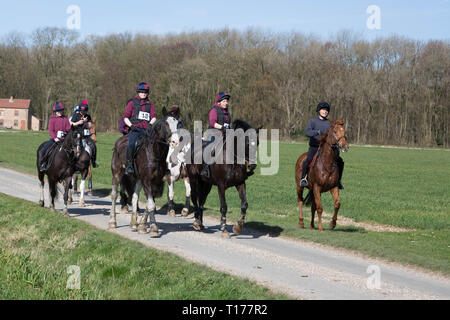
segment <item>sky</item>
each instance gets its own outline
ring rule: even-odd
[[[129,0],[125,1],[107,0],[0,0],[0,38],[7,36],[10,32],[29,34],[34,30],[41,27],[75,28],[83,38],[89,35],[105,35],[115,33],[146,33],[160,35],[227,28],[244,31],[250,27],[269,32],[282,33],[299,32],[318,36],[325,40],[344,30],[350,30],[369,40],[396,35],[419,40],[428,40],[433,39],[450,40],[450,0],[390,0],[333,0],[304,0],[228,0],[224,1],[206,0],[149,0],[145,1]],[[70,10],[74,5],[80,13]],[[367,9],[371,6],[376,6],[376,11]]]

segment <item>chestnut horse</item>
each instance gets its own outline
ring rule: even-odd
[[[53,157],[50,165],[46,171],[42,172],[39,170],[41,165],[39,157],[40,151],[46,142],[42,143],[37,150],[37,159],[36,163],[38,171],[38,176],[40,183],[41,190],[40,195],[39,205],[43,207],[44,205],[44,178],[47,174],[48,179],[50,198],[50,209],[54,212],[54,200],[57,195],[57,182],[64,182],[64,205],[63,214],[68,216],[68,211],[67,206],[69,190],[71,183],[72,177],[75,171],[76,162],[82,151],[81,143],[81,136],[79,132],[72,127],[67,134],[62,142],[56,144]]]
[[[169,143],[173,140],[179,142],[177,131],[179,112],[178,110],[175,114],[167,113],[165,106],[162,111],[164,116],[155,123],[151,129],[146,131],[142,137],[143,142],[135,157],[135,174],[131,176],[124,174],[126,161],[126,153],[128,142],[128,135],[122,136],[115,144],[113,153],[111,166],[112,174],[112,191],[111,195],[112,203],[110,214],[109,228],[117,228],[116,217],[116,205],[118,186],[121,185],[121,198],[125,198],[123,204],[129,203],[126,198],[132,197],[132,205],[133,209],[130,225],[133,231],[137,231],[140,233],[147,233],[147,219],[150,218],[150,236],[159,236],[159,230],[157,226],[155,217],[156,207],[154,200],[155,197],[161,197],[164,186],[164,180],[167,170],[167,165],[166,160],[169,148]],[[145,212],[138,225],[137,218],[137,209],[139,194],[143,187],[147,199],[147,203]]]
[[[348,151],[349,148],[347,142],[346,133],[344,127],[344,120],[342,120],[330,121],[331,126],[326,133],[321,136],[318,140],[320,144],[318,152],[309,169],[308,178],[308,186],[309,192],[305,200],[303,197],[303,187],[300,187],[302,164],[306,157],[307,153],[302,154],[297,160],[295,168],[295,178],[297,190],[299,209],[299,227],[304,229],[303,216],[303,204],[308,205],[311,200],[311,220],[310,229],[314,230],[314,218],[316,209],[319,220],[319,231],[323,231],[322,222],[322,215],[323,209],[320,197],[323,192],[330,191],[334,201],[334,215],[330,223],[330,228],[335,229],[338,211],[340,207],[338,183],[339,181],[339,170],[335,158],[336,156],[334,148],[338,148],[344,152]]]

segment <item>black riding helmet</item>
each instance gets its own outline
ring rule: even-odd
[[[330,111],[330,105],[326,102],[321,102],[317,105],[316,110],[317,114],[321,109],[326,109],[329,113]]]

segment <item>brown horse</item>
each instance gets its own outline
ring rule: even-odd
[[[314,229],[314,218],[316,209],[319,219],[319,231],[323,231],[322,222],[322,216],[323,208],[321,203],[320,194],[324,192],[330,191],[334,201],[334,215],[330,224],[331,229],[335,229],[338,211],[340,207],[338,183],[339,181],[339,172],[335,158],[336,156],[334,148],[338,148],[344,152],[348,151],[348,147],[345,129],[344,128],[344,120],[330,121],[331,126],[327,132],[318,139],[320,144],[318,153],[309,170],[308,179],[308,188],[310,190],[306,198],[303,200],[303,187],[300,187],[302,164],[306,157],[307,153],[302,154],[297,160],[295,168],[295,178],[297,190],[299,209],[299,227],[304,229],[303,216],[303,204],[308,204],[311,200],[311,220],[310,229]]]
[[[63,214],[67,216],[68,212],[67,206],[69,190],[72,177],[75,171],[76,162],[82,151],[81,144],[81,136],[79,132],[72,127],[67,134],[62,143],[58,143],[55,147],[53,158],[49,167],[45,172],[39,170],[41,165],[40,152],[46,142],[42,143],[37,150],[37,159],[36,163],[38,171],[38,176],[40,183],[41,190],[40,195],[39,205],[43,207],[44,205],[44,178],[47,174],[49,184],[50,202],[50,209],[54,212],[54,200],[57,194],[57,182],[64,182],[64,205]]]
[[[86,178],[89,178],[88,186],[89,190],[87,191],[92,191],[91,154],[84,148],[79,157],[76,166],[76,171],[72,178],[72,182],[73,192],[77,192],[77,186],[78,174],[81,174],[80,192],[80,196],[79,205],[83,207],[85,206],[84,196],[85,190],[85,186]],[[86,123],[78,129],[83,139],[90,137],[96,143],[96,136],[95,119],[90,125]],[[72,203],[73,199],[72,191],[69,194],[69,203]],[[93,152],[92,150],[89,152]]]
[[[259,129],[253,129],[247,122],[240,120],[235,120],[232,125],[233,130],[241,129],[244,132],[251,133],[255,133],[245,136],[245,148],[244,163],[240,164],[234,161],[233,163],[227,163],[224,156],[224,163],[220,164],[216,163],[211,167],[211,178],[206,182],[200,175],[204,164],[195,164],[196,151],[194,149],[194,145],[191,145],[191,163],[186,165],[188,175],[191,186],[191,198],[194,206],[195,214],[194,212],[195,219],[193,225],[195,230],[200,231],[204,230],[203,217],[204,204],[213,185],[217,184],[220,202],[221,221],[220,229],[224,238],[229,238],[230,236],[226,228],[226,221],[227,205],[225,197],[225,193],[226,189],[233,186],[237,189],[241,202],[241,216],[237,223],[233,227],[233,233],[238,236],[243,229],[248,203],[246,197],[246,185],[245,181],[253,174],[257,166],[250,161],[251,155],[250,146],[257,146],[259,143],[258,137]],[[234,148],[233,153],[235,161],[239,157],[237,151],[238,148],[237,137],[234,137]],[[222,154],[225,155],[227,146],[225,143],[222,149]]]
[[[110,213],[109,228],[117,228],[116,217],[116,205],[118,186],[121,185],[121,198],[127,197],[128,198],[132,197],[132,203],[133,209],[130,225],[133,231],[137,231],[140,233],[147,233],[147,219],[150,218],[150,236],[159,236],[159,231],[156,222],[155,216],[156,206],[153,198],[162,196],[164,185],[164,180],[167,170],[167,165],[166,160],[169,148],[169,143],[173,140],[178,141],[177,127],[179,115],[179,111],[174,114],[168,112],[163,108],[163,117],[154,124],[151,130],[147,130],[143,137],[143,142],[135,157],[135,174],[131,176],[124,174],[126,161],[126,151],[128,143],[128,135],[125,135],[116,142],[113,153],[111,166],[112,174],[112,205]],[[138,225],[137,218],[137,208],[139,193],[143,187],[147,200],[146,210]],[[129,203],[125,198],[123,203]]]

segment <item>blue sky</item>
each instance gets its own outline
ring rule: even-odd
[[[249,27],[255,27],[264,31],[279,32],[289,32],[293,31],[316,35],[326,39],[334,35],[341,30],[351,30],[362,35],[362,37],[369,40],[394,34],[422,40],[435,39],[450,39],[450,0],[409,1],[403,0],[353,0],[317,0],[313,1],[291,0],[229,0],[225,1],[205,0],[186,0],[182,1],[168,0],[127,1],[99,0],[31,0],[11,1],[0,0],[0,38],[11,32],[30,33],[36,28],[49,26],[66,28],[69,15],[66,11],[71,4],[80,7],[81,28],[78,30],[83,37],[90,34],[103,35],[112,33],[135,32],[158,34],[179,33],[184,31],[215,30],[225,27],[232,29],[244,30]],[[377,5],[380,9],[381,30],[369,30],[365,24],[370,15],[366,11],[369,5]]]

